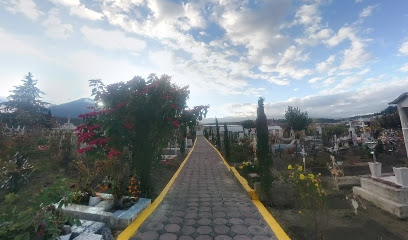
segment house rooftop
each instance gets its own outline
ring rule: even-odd
[[[408,97],[408,92],[406,92],[402,94],[397,98],[393,101],[389,103],[390,105],[393,104],[397,104],[404,100],[404,99]]]

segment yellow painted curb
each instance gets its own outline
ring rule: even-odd
[[[270,213],[260,201],[254,189],[250,188],[250,187],[246,179],[239,174],[235,167],[230,167],[220,152],[205,138],[205,139],[213,148],[218,154],[228,169],[228,170],[233,172],[235,176],[240,183],[247,192],[255,206],[256,206],[258,210],[264,219],[270,227],[274,233],[276,237],[280,240],[290,240],[289,236],[285,232],[280,225],[273,217]]]
[[[196,139],[193,146],[188,154],[184,160],[180,165],[178,169],[170,180],[166,186],[162,191],[159,196],[155,199],[153,203],[144,210],[118,237],[117,240],[127,240],[131,238],[137,231],[138,229],[141,225],[154,211],[162,201],[166,195],[186,163],[194,150],[197,141]]]

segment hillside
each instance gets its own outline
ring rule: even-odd
[[[81,114],[92,111],[88,108],[90,107],[94,107],[94,101],[88,98],[84,98],[70,102],[58,105],[51,106],[50,109],[53,116],[66,118],[67,117],[76,118]]]

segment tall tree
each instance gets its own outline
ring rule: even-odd
[[[260,97],[258,101],[257,116],[256,122],[257,138],[257,157],[260,165],[261,183],[262,187],[265,193],[269,195],[270,193],[270,188],[272,179],[270,170],[271,164],[269,151],[268,138],[269,132],[268,134],[267,120],[266,116],[264,112],[264,98]]]
[[[216,139],[217,143],[216,144],[218,149],[220,150],[221,148],[221,143],[219,129],[218,119],[216,118],[215,117],[216,123]]]
[[[253,120],[244,120],[246,121],[242,121],[241,124],[242,127],[248,129],[257,127],[256,126],[255,121]]]
[[[11,91],[11,95],[7,97],[8,101],[3,103],[6,110],[17,110],[24,111],[31,114],[47,114],[47,110],[44,106],[46,102],[41,101],[41,97],[44,93],[36,86],[38,81],[33,79],[33,75],[29,72],[22,80],[23,84],[19,86],[14,86],[15,89]]]
[[[224,123],[224,146],[225,156],[228,162],[229,160],[230,162],[230,147],[229,138],[229,134],[228,130],[227,125],[228,124]]]
[[[307,112],[301,112],[299,108],[297,107],[295,108],[291,106],[288,106],[288,109],[285,113],[285,117],[288,124],[293,130],[297,132],[300,131],[305,130],[307,126],[311,123],[311,119],[309,119]]]

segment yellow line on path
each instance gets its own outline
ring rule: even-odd
[[[192,148],[171,179],[166,186],[162,191],[159,196],[155,199],[153,203],[144,210],[118,237],[117,240],[127,240],[131,238],[137,231],[138,229],[143,223],[154,211],[157,207],[162,201],[183,168],[186,162],[187,162],[195,147],[197,140],[196,140]]]
[[[205,139],[210,146],[216,151],[224,163],[228,170],[233,172],[235,176],[240,183],[247,192],[255,206],[256,206],[258,210],[264,219],[270,227],[274,233],[276,237],[280,240],[290,240],[289,236],[287,235],[280,225],[273,217],[270,213],[260,201],[254,189],[250,188],[250,187],[246,179],[239,174],[235,167],[231,167],[227,162],[222,155],[215,146],[213,146],[205,137]]]

